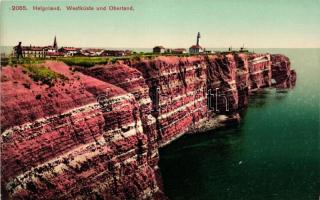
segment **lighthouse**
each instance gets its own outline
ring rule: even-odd
[[[198,32],[197,37],[197,41],[196,45],[199,46],[199,41],[201,37],[200,32]]]
[[[201,36],[199,31],[197,35],[196,45],[191,46],[189,49],[189,53],[192,54],[196,54],[203,53],[204,50],[203,49],[200,45],[199,42],[200,44],[200,40]]]

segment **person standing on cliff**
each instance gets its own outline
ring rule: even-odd
[[[18,61],[20,57],[23,58],[23,52],[21,44],[21,42],[19,42],[19,43],[15,48],[17,60],[18,58]]]

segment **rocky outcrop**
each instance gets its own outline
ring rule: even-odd
[[[248,97],[251,91],[273,85],[280,88],[288,88],[295,85],[296,73],[290,69],[289,59],[281,55],[235,53],[231,54],[186,57],[164,56],[148,59],[121,61],[115,64],[99,65],[86,69],[75,66],[70,67],[61,62],[47,61],[44,65],[51,70],[67,78],[57,81],[51,86],[34,82],[21,67],[3,67],[1,81],[1,141],[2,145],[1,166],[1,185],[3,197],[7,199],[165,199],[161,186],[161,178],[158,171],[158,148],[167,144],[186,133],[197,133],[215,128],[227,121],[236,121],[240,118],[236,113],[248,104]]]
[[[291,65],[290,61],[288,57],[281,55],[277,54],[275,55],[271,55],[272,71],[272,79],[276,81],[275,82],[274,85],[278,88],[291,88],[295,86],[296,80],[296,73],[295,71],[291,69]]]

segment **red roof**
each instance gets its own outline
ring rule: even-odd
[[[88,48],[90,49],[86,49],[85,51],[90,52],[100,52],[104,50],[104,49]]]
[[[181,53],[181,54],[187,51],[185,50],[187,49],[182,48],[178,48],[176,49],[172,49],[172,53]]]
[[[69,47],[63,47],[62,49],[66,51],[76,51],[81,50],[81,48]]]
[[[177,48],[175,49],[171,50],[173,51],[186,51],[186,49],[184,48]]]
[[[201,49],[203,48],[199,45],[194,45],[189,48],[191,49]]]

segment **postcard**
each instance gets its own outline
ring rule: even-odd
[[[0,3],[1,112],[1,199],[64,200],[143,200],[317,200],[320,194],[320,91],[319,87],[320,61],[320,0],[299,0],[196,0],[88,0],[60,1],[48,0],[13,1],[5,0]]]

